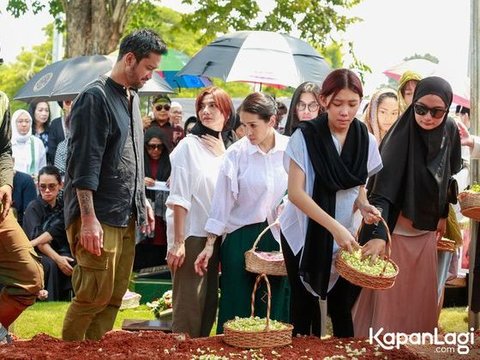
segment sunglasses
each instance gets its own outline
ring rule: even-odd
[[[50,191],[54,191],[56,188],[58,184],[39,184],[39,187],[41,191],[46,191],[48,189]]]
[[[304,111],[308,106],[308,110],[312,112],[314,112],[318,110],[319,108],[319,104],[315,102],[309,103],[307,106],[307,104],[303,102],[299,102],[296,106],[297,110]]]
[[[438,119],[442,118],[447,112],[447,110],[445,109],[433,108],[429,108],[419,103],[415,103],[414,105],[414,109],[415,113],[422,116],[427,114],[429,111],[433,118]]]
[[[164,110],[169,111],[171,107],[169,104],[165,104],[163,105],[156,105],[155,109],[158,111],[161,111],[162,109],[166,109]]]
[[[163,146],[163,144],[147,144],[147,148],[150,150],[161,150]]]

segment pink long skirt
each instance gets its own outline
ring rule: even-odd
[[[437,325],[438,316],[437,293],[437,254],[435,232],[429,232],[423,235],[414,237],[409,237],[393,234],[391,258],[399,267],[399,273],[392,288],[385,290],[362,289],[358,299],[352,311],[355,337],[368,337],[370,327],[375,334],[382,327],[384,332],[402,332],[407,334],[417,332],[432,332]]]

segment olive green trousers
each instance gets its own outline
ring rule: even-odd
[[[72,284],[75,295],[66,313],[63,325],[62,336],[64,340],[70,341],[87,339],[98,340],[107,332],[111,330],[128,286],[133,264],[135,248],[135,222],[132,217],[127,228],[113,227],[105,224],[101,224],[103,231],[103,248],[99,257],[87,251],[79,242],[81,220],[79,218],[67,228],[67,236],[73,256],[76,258],[77,264],[74,268],[72,276]]]

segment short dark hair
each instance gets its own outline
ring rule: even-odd
[[[59,184],[63,183],[62,182],[60,171],[56,166],[50,165],[48,165],[43,167],[39,170],[38,177],[38,182],[40,182],[40,176],[43,175],[53,175],[56,179]]]
[[[125,54],[132,52],[138,62],[145,58],[147,58],[152,52],[161,55],[165,54],[167,50],[166,44],[163,40],[157,33],[150,29],[140,29],[124,37],[120,45],[117,61],[123,58]]]
[[[259,118],[266,122],[270,120],[271,116],[273,115],[277,116],[277,103],[275,99],[270,95],[260,92],[255,92],[248,95],[243,101],[239,107],[237,112],[240,114],[242,112],[247,112],[252,114],[256,114]]]

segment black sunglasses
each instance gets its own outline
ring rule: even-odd
[[[414,109],[415,113],[422,116],[427,114],[429,111],[433,118],[438,119],[442,118],[447,112],[447,110],[445,109],[433,108],[429,108],[419,103],[415,103],[414,105]]]
[[[169,104],[165,104],[163,105],[158,105],[154,108],[158,111],[161,111],[162,109],[166,109],[164,110],[169,111],[171,107]]]
[[[54,191],[56,188],[58,184],[54,184],[50,183],[51,184],[39,184],[40,190],[42,191],[46,191],[47,189],[51,191]]]
[[[150,150],[161,150],[163,146],[163,144],[147,144],[147,148]]]

